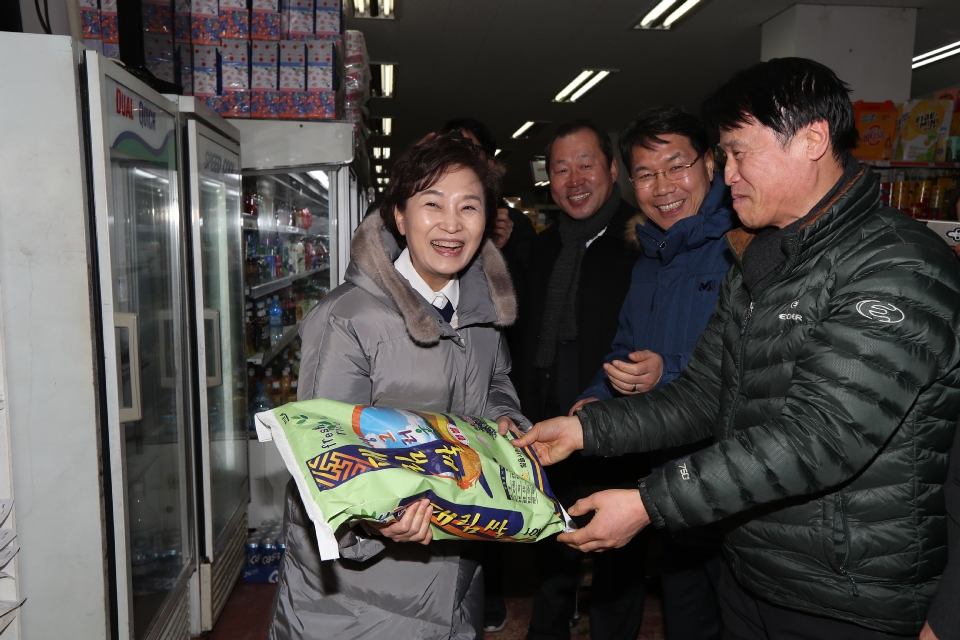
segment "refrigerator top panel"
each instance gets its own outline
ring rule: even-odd
[[[178,100],[179,112],[202,121],[221,135],[234,142],[239,143],[241,138],[240,131],[229,121],[218,114],[201,101],[191,96],[175,96]]]
[[[243,119],[235,121],[241,135],[241,167],[244,172],[282,172],[294,170],[302,171],[351,163],[354,157],[352,124],[344,122],[305,122],[270,120]]]

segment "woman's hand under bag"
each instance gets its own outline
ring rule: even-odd
[[[432,538],[431,519],[433,507],[428,499],[422,499],[416,503],[409,505],[400,520],[395,521],[389,524],[384,524],[369,522],[369,524],[378,530],[380,534],[397,542],[418,542],[425,545],[431,542]]]

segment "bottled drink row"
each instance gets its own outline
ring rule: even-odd
[[[245,233],[245,285],[252,287],[285,277],[321,268],[329,263],[329,244],[326,238],[319,236],[302,236],[274,234],[250,231]]]
[[[960,172],[954,169],[882,169],[876,170],[880,181],[882,203],[895,207],[915,218],[924,219],[956,219],[956,197],[960,183]]]
[[[267,411],[296,400],[297,394],[297,384],[300,368],[300,349],[298,341],[289,346],[276,358],[266,366],[248,364],[248,398],[250,398],[250,425],[251,433],[255,433],[254,414]]]
[[[300,322],[327,292],[326,288],[308,279],[284,288],[276,295],[257,301],[247,300],[245,312],[245,337],[247,358],[252,357],[257,353],[262,353],[279,343],[283,337],[284,329]]]

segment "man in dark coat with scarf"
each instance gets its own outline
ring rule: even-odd
[[[652,107],[645,110],[620,133],[619,147],[642,212],[635,227],[643,252],[633,268],[631,286],[620,315],[620,325],[611,350],[589,388],[582,393],[571,414],[589,402],[646,393],[676,379],[689,360],[699,336],[713,312],[721,283],[735,258],[724,236],[737,222],[722,175],[714,175],[714,159],[707,131],[698,118],[677,107]],[[718,536],[699,535],[695,540],[676,538],[670,532],[662,538],[661,571],[666,636],[672,640],[718,640],[720,636],[719,606],[716,593],[721,567]],[[653,466],[690,454],[713,442],[709,440],[648,455]]]
[[[629,287],[632,266],[638,256],[635,230],[629,222],[637,212],[622,200],[617,180],[618,168],[610,137],[602,128],[586,120],[560,126],[548,145],[546,155],[552,197],[562,211],[559,221],[538,235],[532,245],[527,303],[522,311],[523,353],[522,407],[525,415],[535,421],[566,414],[602,364],[617,331],[619,313]],[[594,557],[589,619],[594,638],[635,640],[642,620],[644,539],[640,539],[625,548]],[[527,639],[531,640],[570,638],[569,622],[575,612],[579,563],[583,555],[551,540],[537,544],[537,569],[540,582]],[[570,504],[600,488],[635,486],[639,459],[620,458],[613,464],[577,457],[564,467],[551,467],[549,479],[562,504]]]

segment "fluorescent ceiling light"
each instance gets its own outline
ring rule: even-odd
[[[373,147],[373,154],[374,158],[379,159],[383,158],[383,148],[381,147]]]
[[[384,117],[382,120],[382,134],[385,136],[392,136],[392,118]]]
[[[355,13],[363,14],[367,12],[366,0],[354,0],[354,5]]]
[[[554,102],[563,102],[567,97],[569,95],[593,75],[594,71],[592,70],[584,70],[571,82],[554,97]]]
[[[960,41],[953,44],[934,50],[913,58],[913,63],[912,68],[915,69],[923,66],[960,53]]]
[[[496,149],[495,152],[494,156],[496,157],[497,156],[501,153],[502,150],[500,149]]]
[[[378,165],[380,164],[376,165],[375,166],[375,172],[378,173],[383,173],[383,165]]]
[[[679,19],[700,2],[700,0],[688,0],[666,18],[663,23],[663,27],[668,28]]]
[[[960,47],[960,41],[948,45],[928,52],[915,57],[911,60],[914,62],[918,62],[928,57],[933,56],[942,52]]]
[[[389,18],[393,12],[393,0],[380,0],[380,11],[384,18]]]
[[[549,181],[541,181],[535,183],[535,186],[540,187],[551,185]]]
[[[679,0],[663,0],[655,6],[640,22],[640,27],[647,27],[656,20],[675,4]]]
[[[381,64],[380,67],[381,83],[382,97],[388,98],[393,97],[394,85],[394,64]]]
[[[532,121],[527,121],[510,137],[515,139],[521,136],[536,123]]]
[[[321,171],[318,170],[314,171],[309,171],[307,174],[319,182],[323,188],[329,190],[329,177],[326,171]]]
[[[391,151],[390,147],[383,147],[382,151],[383,155],[383,159],[390,159]]]
[[[597,84],[610,74],[610,71],[603,70],[601,71],[597,71],[595,75],[584,85],[571,96],[569,100],[571,102],[575,102],[590,90]]]

